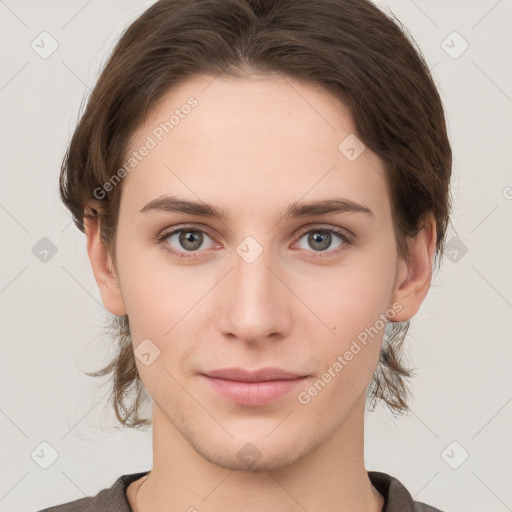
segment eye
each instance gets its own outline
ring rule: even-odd
[[[304,232],[300,237],[299,242],[305,238],[305,243],[313,248],[313,252],[320,253],[327,252],[329,256],[336,254],[344,250],[351,245],[352,240],[352,236],[342,230],[333,228],[325,228],[317,228]],[[337,237],[341,242],[332,250],[327,250],[335,240]],[[319,254],[318,257],[324,257],[324,254]],[[308,247],[301,246],[302,249],[308,249]]]
[[[158,241],[161,242],[165,250],[181,258],[194,258],[198,257],[194,253],[199,251],[201,248],[206,249],[202,246],[205,239],[205,236],[211,240],[208,234],[204,231],[197,228],[184,226],[184,227],[167,232],[158,237]]]
[[[201,257],[195,254],[207,249],[209,247],[202,247],[205,241],[205,237],[212,240],[206,231],[192,226],[183,226],[169,231],[168,231],[157,237],[157,242],[158,240],[166,251],[180,258],[187,259]],[[335,255],[349,247],[352,242],[353,235],[340,229],[320,227],[303,232],[299,239],[299,246],[302,239],[306,239],[305,243],[314,249],[312,252],[317,253],[314,257],[326,257]],[[334,249],[327,250],[337,238],[340,241]],[[301,246],[298,248],[309,250],[308,247]],[[211,243],[210,248],[215,245]]]

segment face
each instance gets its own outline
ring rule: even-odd
[[[132,137],[127,158],[136,150],[140,158],[123,180],[117,236],[117,269],[121,293],[116,313],[128,315],[136,354],[147,354],[136,360],[141,379],[163,417],[206,459],[231,469],[245,469],[244,449],[262,470],[290,464],[321,445],[362,410],[367,388],[377,363],[387,315],[391,319],[403,307],[396,299],[404,267],[397,254],[383,162],[354,138],[355,128],[348,109],[335,97],[318,86],[289,79],[255,76],[248,78],[199,77],[182,84],[164,97]],[[251,371],[269,367],[278,368],[301,378],[264,384],[236,383],[204,376],[220,369],[235,368]],[[169,199],[198,203],[209,216],[189,206],[183,211]]]

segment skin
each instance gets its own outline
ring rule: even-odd
[[[104,305],[112,314],[129,316],[134,348],[149,338],[161,353],[148,367],[137,360],[139,375],[153,401],[153,467],[136,498],[136,491],[142,479],[131,484],[126,493],[133,511],[163,510],[238,511],[354,510],[381,511],[385,501],[370,483],[364,464],[364,413],[367,388],[376,367],[384,328],[307,404],[299,403],[297,395],[318,380],[365,328],[375,325],[380,315],[399,305],[393,321],[406,321],[415,315],[428,292],[436,237],[435,222],[429,215],[422,230],[409,242],[410,254],[408,264],[397,253],[384,165],[368,148],[354,161],[349,161],[337,148],[342,140],[356,132],[350,113],[341,101],[317,85],[272,75],[241,78],[197,77],[169,91],[131,138],[130,152],[140,147],[154,128],[192,95],[199,104],[124,178],[116,243],[118,257],[114,263],[101,241],[97,222],[88,220],[86,228],[88,252]],[[310,377],[300,387],[269,405],[254,407],[237,405],[213,391],[197,372],[234,366],[255,369],[271,365]],[[374,215],[346,212],[278,221],[289,203],[336,197],[349,199],[371,209]],[[226,221],[180,213],[139,211],[162,193],[211,204],[228,212]],[[158,235],[184,225],[205,230],[199,250],[179,243],[179,234],[158,243],[153,240]],[[335,236],[323,251],[307,235],[321,228],[341,228],[355,235],[350,246]],[[254,238],[264,251],[250,264],[235,251],[248,235]],[[261,458],[249,469],[236,454],[249,441],[258,449]],[[166,243],[178,251],[198,254],[198,259],[181,259],[163,250]]]

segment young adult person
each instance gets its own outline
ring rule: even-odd
[[[60,192],[78,227],[86,234],[88,252],[101,297],[117,329],[117,355],[110,365],[95,375],[113,373],[112,396],[117,417],[126,427],[139,428],[150,423],[138,414],[146,392],[152,401],[153,466],[150,470],[122,476],[97,495],[50,508],[45,512],[104,511],[334,511],[397,512],[439,510],[413,500],[407,489],[389,474],[366,470],[364,460],[364,412],[367,404],[383,400],[395,413],[407,410],[407,370],[401,363],[400,352],[410,319],[417,313],[429,290],[432,274],[442,254],[450,207],[451,152],[441,100],[421,54],[393,20],[367,0],[159,0],[134,21],[121,37],[92,92],[63,162]]]

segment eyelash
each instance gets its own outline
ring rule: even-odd
[[[339,236],[343,243],[340,247],[332,251],[318,251],[317,250],[315,258],[320,258],[331,257],[347,249],[352,243],[353,236],[348,234],[344,231],[334,228],[315,227],[302,232],[298,238],[299,241],[304,235],[313,232],[324,232],[333,234]],[[161,235],[157,236],[155,240],[160,243],[165,251],[172,254],[177,257],[183,259],[196,259],[200,257],[195,255],[199,251],[181,253],[171,248],[165,241],[174,234],[186,231],[204,233],[213,239],[213,237],[206,231],[193,226],[182,226],[167,232],[165,232]]]

